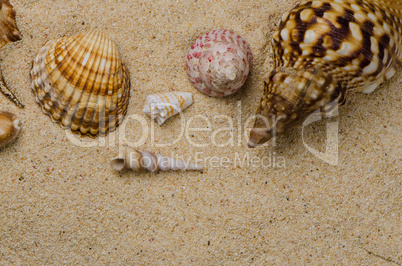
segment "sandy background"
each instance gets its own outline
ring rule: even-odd
[[[338,116],[327,121],[314,123],[305,128],[303,141],[300,130],[295,130],[265,147],[248,149],[244,138],[239,142],[238,118],[244,123],[254,112],[262,92],[262,82],[269,72],[267,47],[278,20],[296,1],[233,1],[138,1],[112,1],[80,0],[60,1],[12,0],[23,40],[6,46],[0,51],[1,65],[6,82],[25,105],[21,110],[0,94],[0,110],[11,110],[21,118],[23,129],[17,141],[0,151],[0,264],[126,264],[154,262],[163,263],[229,264],[260,263],[280,264],[331,263],[371,265],[386,264],[393,265],[402,263],[401,119],[402,75],[401,71],[370,95],[350,95],[346,105],[341,108]],[[117,140],[99,141],[94,148],[73,144],[64,131],[39,109],[29,88],[29,74],[31,62],[39,48],[48,40],[85,31],[94,28],[105,31],[115,39],[131,76],[131,96],[128,115],[140,114],[150,126],[150,120],[141,113],[145,97],[152,92],[183,91],[193,92],[195,103],[184,112],[187,119],[202,114],[209,118],[213,130],[228,126],[228,120],[214,118],[218,115],[229,115],[234,121],[234,144],[221,147],[211,144],[212,132],[193,132],[172,146],[158,147],[160,143],[169,143],[180,133],[181,119],[170,119],[163,127],[155,126],[154,144],[146,132],[147,140],[137,148],[167,154],[182,155],[192,161],[196,154],[206,162],[207,170],[203,172],[126,173],[121,175],[112,172],[109,163],[118,153]],[[185,57],[189,48],[198,36],[210,30],[220,28],[233,30],[249,42],[255,58],[249,81],[241,91],[228,98],[212,99],[197,92],[186,78]],[[303,143],[321,151],[325,150],[326,122],[338,124],[338,165],[328,164],[308,151]],[[243,158],[275,158],[281,161],[280,165],[239,164],[234,161],[237,155]],[[143,136],[141,124],[131,120],[124,133],[127,141],[136,142]],[[225,131],[215,135],[216,144],[225,144],[231,135]],[[213,156],[230,159],[221,168],[207,158]],[[206,147],[194,147],[193,142],[210,145]],[[77,138],[82,141],[94,143],[88,138]]]

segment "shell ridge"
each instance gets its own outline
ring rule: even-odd
[[[94,68],[94,72],[98,73],[95,77],[90,93],[89,102],[95,101],[95,102],[99,103],[101,98],[101,86],[97,87],[96,83],[102,84],[105,77],[106,71],[106,66],[99,75],[99,69],[102,67],[102,60],[109,57],[109,49],[111,40],[102,34],[99,34],[99,38],[104,41],[102,42],[103,46],[101,47],[102,51],[101,55],[107,54],[105,57],[99,56],[97,59],[96,72]],[[98,105],[94,108],[90,110],[89,108],[86,109],[86,113],[83,116],[83,124],[86,128],[95,130],[90,131],[91,134],[95,134],[100,131],[101,134],[105,134],[108,130],[104,131],[102,126],[100,124],[99,117],[104,117],[106,114],[104,110],[104,101],[102,101],[102,106]]]
[[[108,106],[109,98],[108,92],[109,90],[109,80],[111,69],[111,67],[109,68],[104,67],[102,70],[101,75],[99,75],[99,83],[106,83],[104,90],[106,91],[101,91],[97,94],[98,102],[101,95],[104,100],[102,102],[102,106],[98,105],[98,110],[96,110],[95,117],[96,118],[91,120],[96,122],[98,127],[102,130],[101,133],[107,133],[103,132],[103,128],[108,128],[109,126],[110,111]],[[105,58],[109,58],[112,54],[113,47],[112,44],[112,40],[109,38],[107,38],[107,45],[104,46],[105,51],[104,53],[106,54]],[[100,112],[104,115],[99,116]],[[102,68],[102,64],[100,64],[99,67]],[[117,86],[116,90],[120,89]],[[104,117],[101,120],[100,117]],[[113,82],[110,84],[114,84]],[[112,128],[109,130],[113,130]],[[115,61],[117,60],[112,60]]]
[[[61,43],[64,42],[65,50],[63,49],[60,49],[58,53],[54,53],[52,56],[52,60],[55,60],[53,59],[57,58],[62,55],[64,51],[70,49],[74,44],[74,39],[72,38],[64,37],[58,40],[53,40],[49,42],[51,42],[49,47],[56,46],[57,46]],[[63,60],[65,60],[64,58]]]
[[[61,77],[61,81],[63,85],[59,90],[69,92],[68,97],[65,97],[66,94],[62,95],[63,97],[59,103],[58,110],[59,116],[64,118],[63,119],[62,123],[67,126],[71,128],[73,124],[73,119],[72,115],[74,112],[72,109],[71,102],[76,93],[82,93],[83,90],[74,90],[70,92],[71,89],[77,87],[82,77],[84,76],[81,72],[82,67],[80,67],[80,63],[82,58],[92,47],[86,47],[79,43],[79,38],[69,37],[74,40],[70,43],[73,47],[73,50],[70,54],[69,52],[59,64],[64,67],[58,77],[59,81]],[[77,73],[81,73],[77,78]],[[80,49],[80,47],[84,47],[84,49]],[[80,50],[84,50],[83,52]],[[70,70],[74,69],[74,71]],[[71,74],[68,72],[72,72]]]
[[[125,66],[120,62],[119,66],[118,67],[120,72],[124,78],[121,78],[122,87],[126,88],[125,90],[121,91],[123,93],[120,95],[118,94],[116,95],[118,103],[123,104],[127,106],[130,92],[130,85],[129,72],[126,66]],[[123,109],[125,110],[119,109],[121,110],[116,110],[114,111],[115,119],[122,122],[127,112],[127,109]],[[119,53],[119,52],[116,48],[116,52]]]
[[[124,88],[122,97],[120,97],[121,106],[128,106],[129,102],[128,103],[130,92],[130,81],[128,69],[122,64],[123,77],[124,76],[125,77],[123,81],[124,83]],[[123,108],[119,108],[117,111],[117,118],[120,124],[123,120],[127,113],[127,108],[121,109]]]
[[[108,86],[111,84],[115,84],[117,75],[112,74],[112,70],[115,66],[112,65],[115,64],[117,65],[117,60],[112,60],[113,63],[108,72],[104,71],[104,75],[102,76],[102,80],[105,80],[107,85],[104,92],[101,93],[105,96],[105,100],[103,108],[103,111],[105,114],[104,118],[101,122],[102,127],[110,126],[111,124],[112,128],[115,123],[115,119],[113,119],[113,115],[115,115],[115,113],[113,109],[113,97],[115,94],[117,98],[117,93],[119,92],[121,87],[112,87]],[[108,56],[107,58],[109,58],[109,53],[112,58],[115,58],[115,48],[112,44],[112,40],[109,39],[109,43]],[[108,91],[112,90],[110,95]]]
[[[87,104],[85,104],[85,106],[78,104],[77,108],[77,112],[75,114],[74,119],[76,125],[79,126],[87,126],[83,124],[85,120],[86,113],[88,110],[87,108],[83,108],[87,106]],[[92,85],[90,86],[87,85],[90,80],[91,79],[87,78],[83,86],[82,92],[80,97],[79,102],[88,103],[84,101],[81,101],[84,99],[85,95],[92,95],[93,90],[96,85],[96,76],[94,80],[92,81]],[[91,63],[91,67],[95,65],[99,65],[99,60],[91,60],[90,65]],[[102,44],[102,49],[104,49],[105,44],[99,41],[101,40],[97,41]],[[94,44],[92,48],[88,49],[87,53],[95,46],[97,42],[94,42]],[[80,112],[81,108],[83,109],[83,113],[77,113],[79,110]],[[91,71],[95,73],[97,72],[95,71]],[[89,77],[90,73],[88,76]]]
[[[49,79],[50,79],[50,76],[48,72],[43,72],[41,77],[39,77],[42,81],[41,85],[40,86],[42,90],[41,92],[37,92],[38,95],[43,94],[43,100],[47,99],[46,104],[41,106],[42,110],[46,110],[50,115],[50,112],[45,108],[52,109],[59,109],[59,104],[63,95],[61,94],[59,90],[53,91],[51,89],[47,90],[48,86],[52,86],[47,82],[44,82]],[[43,56],[39,63],[41,63],[42,68],[46,68],[47,63],[46,62],[46,54],[51,50],[52,44],[53,43],[49,43],[49,46],[45,46],[42,50],[42,54]],[[58,113],[52,113],[51,116],[53,121],[59,121],[59,118],[57,117]]]
[[[107,95],[106,99],[108,100],[106,104],[105,108],[107,111],[106,121],[103,121],[107,124],[114,124],[117,119],[117,108],[113,108],[113,106],[117,106],[120,100],[119,99],[121,87],[111,88],[107,85],[107,90],[105,94]],[[118,61],[114,60],[113,59],[112,67],[111,67],[107,77],[108,81],[107,84],[113,84],[117,82],[117,83],[120,82],[122,86],[123,84],[122,80],[118,80],[121,72],[121,66]],[[117,49],[113,49],[116,47],[111,47],[112,51],[111,51],[113,56],[116,52],[118,56],[118,52]],[[109,91],[110,90],[111,90],[112,88],[112,92],[110,96]],[[112,104],[116,102],[116,105]],[[109,83],[110,81],[111,79],[111,83]]]
[[[97,71],[93,71],[90,69],[97,69],[96,65],[100,63],[95,59],[93,60],[87,60],[86,64],[83,68],[83,71],[75,86],[80,85],[79,87],[81,88],[79,98],[74,104],[72,108],[71,119],[71,125],[75,127],[79,127],[82,123],[82,115],[78,114],[77,113],[80,107],[83,107],[76,103],[80,103],[84,96],[87,92],[88,83],[92,82],[91,81],[90,77],[92,73]],[[78,62],[83,62],[89,53],[88,59],[90,58],[91,52],[96,47],[97,43],[101,43],[101,45],[105,45],[99,40],[95,40],[90,47],[82,45],[85,48],[81,58],[83,61],[77,59]],[[92,89],[90,93],[92,93]]]
[[[95,109],[87,105],[93,102],[93,97],[96,92],[95,88],[96,86],[97,75],[96,74],[94,80],[88,79],[93,73],[97,73],[98,68],[100,59],[99,56],[95,56],[95,58],[91,58],[92,52],[99,43],[102,44],[102,50],[105,44],[102,41],[102,36],[99,32],[95,31],[91,31],[87,33],[80,36],[80,40],[84,40],[81,45],[85,47],[92,46],[85,53],[83,60],[84,62],[89,52],[88,59],[86,63],[90,62],[91,66],[87,71],[87,78],[82,86],[81,102],[85,104],[84,106],[80,105],[79,108],[86,107],[82,113],[78,116],[76,115],[73,122],[83,130],[85,134],[90,131],[91,124],[88,121],[92,120],[93,115],[96,111]],[[89,42],[85,42],[85,39],[96,39],[90,45]],[[93,135],[96,135],[98,128],[94,130],[95,133],[89,132]],[[88,82],[92,82],[92,85],[88,86]],[[98,55],[98,52],[94,51],[95,55],[97,55]],[[82,101],[82,99],[86,99],[87,101]],[[88,97],[86,98],[86,94]]]

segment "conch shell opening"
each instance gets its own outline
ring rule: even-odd
[[[326,73],[317,71],[313,69],[307,70],[298,70],[283,68],[279,68],[272,71],[265,85],[264,93],[256,112],[256,120],[250,135],[248,146],[251,148],[269,141],[274,136],[283,134],[289,129],[299,126],[310,114],[319,109],[323,112],[329,112],[345,101],[346,91],[342,85]]]

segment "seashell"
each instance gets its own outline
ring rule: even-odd
[[[297,127],[312,113],[318,109],[322,112],[329,112],[344,103],[348,93],[356,91],[366,93],[372,92],[379,84],[393,76],[402,61],[402,29],[401,22],[400,1],[350,0],[321,0],[304,2],[298,5],[281,19],[278,31],[273,35],[272,46],[274,63],[275,67],[265,83],[264,93],[256,112],[257,119],[250,134],[249,144],[250,148],[264,143],[276,135],[283,134],[290,128]]]
[[[10,143],[16,139],[20,131],[19,120],[15,114],[5,111],[0,111],[0,148],[1,148]]]
[[[9,0],[0,0],[0,7],[1,5],[0,12],[0,48],[9,43],[21,40],[22,36],[16,24],[15,18],[16,14],[14,10],[12,5],[10,4]]]
[[[166,120],[171,117],[181,112],[193,103],[192,94],[185,92],[170,92],[168,93],[162,93],[154,94],[147,96],[145,105],[143,109],[143,112],[151,117],[151,119],[155,119],[160,126]]]
[[[4,46],[9,43],[21,40],[22,36],[16,24],[15,18],[16,14],[14,10],[12,5],[10,4],[9,0],[0,0],[0,49]],[[25,107],[9,89],[4,81],[3,76],[0,70],[0,90],[5,96],[11,100],[18,106],[21,108]]]
[[[114,171],[122,171],[126,169],[130,169],[137,172],[145,170],[152,172],[159,170],[163,171],[174,170],[197,170],[201,171],[204,168],[200,165],[194,164],[178,159],[161,155],[146,151],[141,152],[127,146],[124,150],[119,153],[119,156],[111,161],[111,166]]]
[[[233,94],[243,86],[248,76],[253,58],[250,47],[242,37],[231,31],[227,30],[213,30],[199,37],[192,46],[187,56],[187,72],[190,80],[198,90],[207,95],[215,97],[221,97]]]
[[[128,72],[122,62],[115,42],[107,35],[99,31],[94,30],[85,33],[50,41],[39,51],[33,62],[31,73],[31,88],[34,93],[36,102],[41,106],[43,112],[50,116],[52,120],[73,131],[85,135],[95,136],[99,133],[102,137],[109,131],[113,131],[122,121],[126,113],[129,100],[129,88],[130,84]]]

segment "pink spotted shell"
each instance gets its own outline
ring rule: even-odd
[[[242,37],[231,31],[227,30],[213,30],[199,37],[192,46],[187,56],[187,71],[190,80],[197,89],[207,95],[215,97],[223,97],[234,93],[242,87],[246,80],[252,63],[253,57],[250,47]]]

